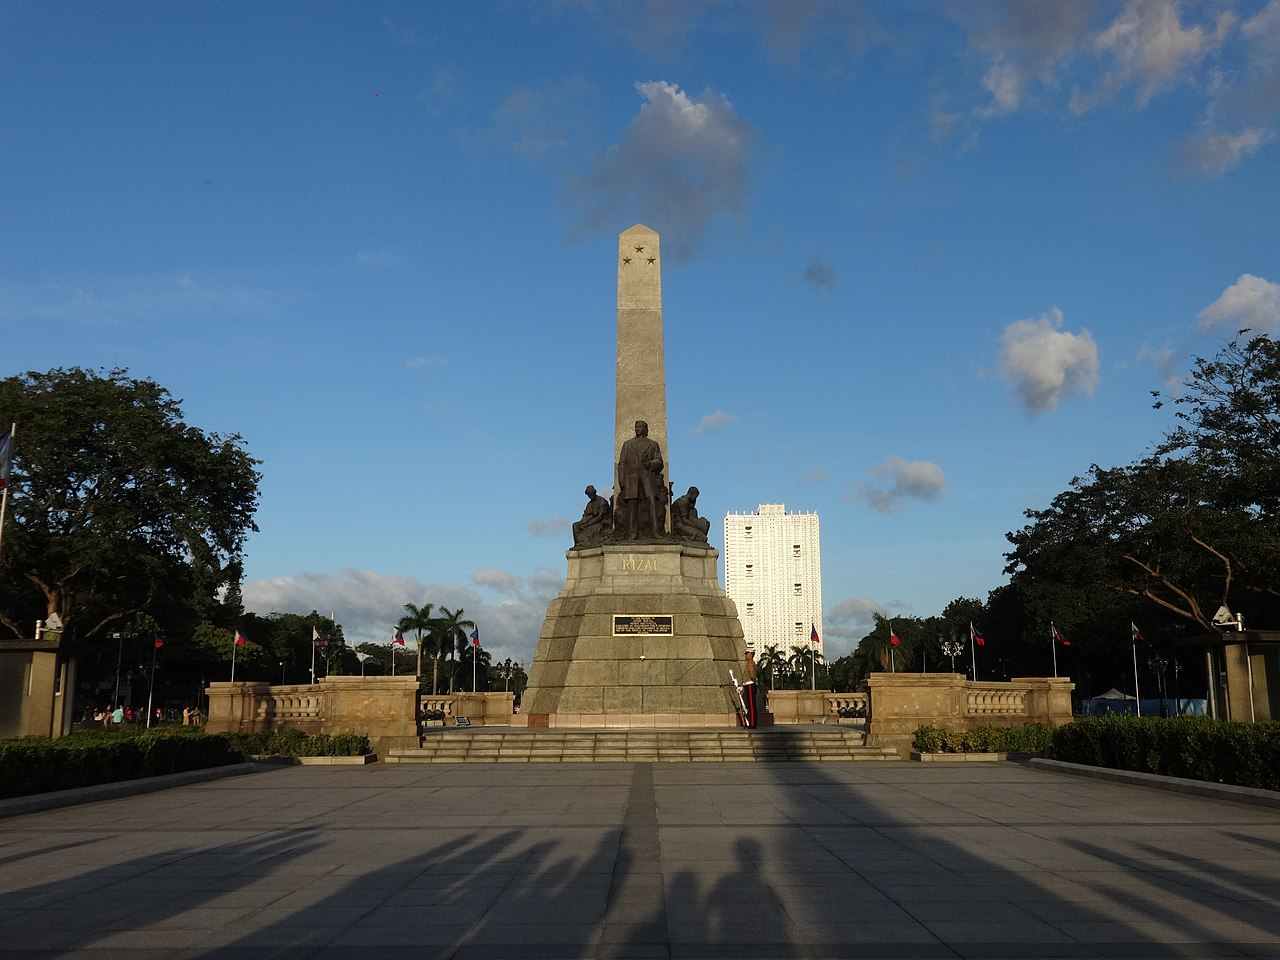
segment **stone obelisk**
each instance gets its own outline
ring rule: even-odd
[[[730,726],[738,723],[731,672],[741,661],[743,633],[735,605],[718,583],[718,552],[707,544],[704,526],[700,541],[672,537],[670,518],[665,516],[656,536],[651,526],[642,537],[635,526],[619,532],[618,505],[605,533],[578,541],[581,527],[605,501],[594,496],[575,530],[575,546],[567,551],[568,569],[565,588],[549,603],[516,725],[556,727],[677,727]],[[659,238],[654,231],[639,224],[619,235],[616,411],[612,466],[615,488],[623,444],[637,441],[636,421],[648,423],[647,451],[655,440],[664,459],[659,500],[667,499],[667,426]]]
[[[617,273],[617,341],[615,431],[613,450],[615,463],[622,444],[634,435],[634,423],[642,419],[648,423],[650,438],[657,442],[669,461],[667,422],[660,249],[659,235],[647,226],[637,225],[619,235],[619,249]],[[669,462],[663,468],[662,483],[666,486],[670,468]],[[614,489],[618,487],[615,467]]]

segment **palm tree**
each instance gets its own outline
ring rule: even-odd
[[[440,648],[451,660],[455,653],[461,655],[469,642],[469,630],[476,630],[476,623],[463,619],[464,610],[460,607],[455,611],[450,611],[442,605],[439,609],[442,616],[435,621],[435,634]],[[452,693],[454,688],[455,671],[450,671],[450,679],[449,692]]]
[[[785,660],[792,674],[797,678],[799,688],[804,687],[804,681],[808,679],[810,667],[810,652],[797,645],[791,647],[790,653]]]
[[[775,674],[778,668],[786,665],[785,656],[777,644],[770,644],[762,649],[757,659],[757,668],[761,671],[767,672],[769,680],[769,687],[772,691],[775,687]]]
[[[433,621],[430,615],[434,605],[429,602],[419,606],[407,602],[404,606],[407,615],[401,617],[397,625],[401,631],[414,630],[417,647],[417,663],[416,676],[422,678],[423,668],[424,635],[430,639]],[[435,693],[434,656],[433,659],[433,683],[432,692]]]
[[[491,653],[480,647],[475,647],[472,643],[467,643],[460,653],[459,664],[461,676],[463,681],[473,676],[477,679],[475,684],[478,689],[488,689],[488,673],[492,663]],[[473,659],[475,661],[474,672],[472,666]]]

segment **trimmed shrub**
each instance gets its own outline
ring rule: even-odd
[[[1162,718],[1112,715],[1101,717],[1082,717],[1054,731],[1050,756],[1067,762],[1280,791],[1280,723],[1269,721],[1250,723],[1195,717]]]
[[[0,742],[0,797],[13,797],[227,765],[242,761],[241,753],[224,737],[184,728],[164,728],[128,734],[112,731],[84,731],[57,739],[30,737]]]
[[[301,757],[336,756],[358,756],[372,752],[367,736],[351,733],[328,735],[308,735],[298,729],[284,729],[278,731],[247,734],[229,734],[225,735],[244,754],[254,756]]]
[[[1049,749],[1053,730],[1048,724],[1029,724],[1024,726],[1002,726],[986,725],[963,731],[953,731],[926,725],[919,727],[914,736],[912,746],[918,753],[1044,753]]]

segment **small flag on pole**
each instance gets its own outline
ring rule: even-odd
[[[1052,622],[1051,623],[1052,642],[1060,643],[1064,646],[1070,646],[1071,642],[1064,637]]]
[[[815,624],[811,624],[811,633],[810,638],[812,644],[820,644],[820,638]]]
[[[236,629],[235,634],[235,645],[241,647],[245,646],[247,642],[247,638],[243,633]]]
[[[401,629],[397,628],[394,632],[391,642],[393,645],[397,645],[403,647],[405,646],[405,640]]]
[[[4,430],[0,435],[0,490],[8,487],[11,471],[13,443],[13,430]]]
[[[478,630],[478,627],[471,632],[470,638],[472,645],[477,648],[481,646]]]
[[[972,642],[978,646],[985,646],[985,638],[981,631],[978,630],[971,620],[970,625],[971,638]]]
[[[890,625],[890,644],[894,647],[900,646],[901,642],[891,623]]]
[[[164,640],[157,636],[154,640],[154,646],[156,650],[160,649],[164,647]]]
[[[1135,646],[1140,643],[1144,644],[1148,647],[1153,646],[1145,637],[1141,630],[1137,627],[1135,623],[1131,621],[1131,632],[1132,642]]]

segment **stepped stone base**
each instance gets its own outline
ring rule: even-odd
[[[893,747],[867,747],[861,732],[834,727],[815,726],[784,730],[702,729],[668,730],[503,730],[493,727],[476,730],[443,730],[423,736],[421,748],[393,748],[385,758],[388,763],[426,763],[653,762],[804,762],[896,761],[900,759]]]
[[[651,543],[609,545],[568,550],[569,573],[565,589],[549,605],[519,713],[512,724],[534,727],[644,727],[737,726],[738,720],[730,671],[741,672],[743,633],[734,604],[717,582],[717,551],[705,545]]]

